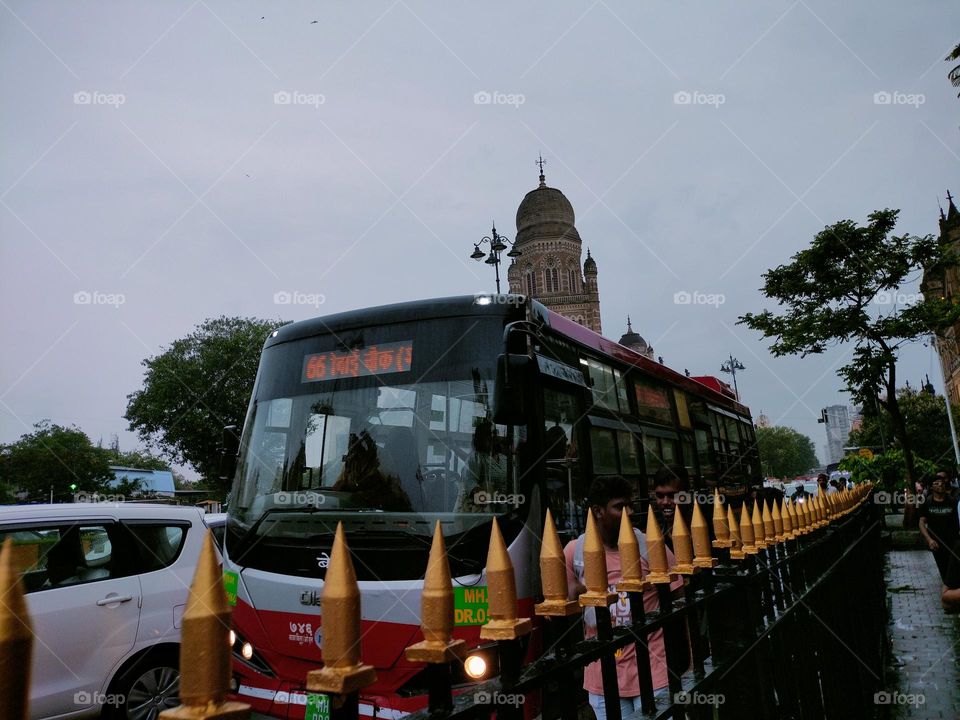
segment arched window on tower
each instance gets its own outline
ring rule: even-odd
[[[545,288],[547,293],[553,293],[560,292],[559,271],[557,267],[549,267],[545,269]]]
[[[536,274],[531,267],[526,270],[526,292],[528,296],[535,297],[538,295],[537,289]]]
[[[577,280],[578,272],[573,268],[568,268],[567,273],[568,274],[570,293],[578,293],[579,291]]]

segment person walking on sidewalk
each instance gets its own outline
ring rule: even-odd
[[[917,513],[920,533],[936,561],[941,580],[945,582],[952,548],[960,536],[960,516],[958,512],[957,500],[949,495],[949,477],[946,471],[939,471],[933,480],[930,494],[925,497],[918,507]]]

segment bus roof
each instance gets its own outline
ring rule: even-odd
[[[613,341],[547,308],[537,301],[532,301],[536,310],[549,326],[561,334],[580,344],[593,349],[636,367],[648,374],[694,394],[732,408],[745,417],[750,417],[749,408],[722,392],[720,381],[709,376],[697,378],[689,377]]]

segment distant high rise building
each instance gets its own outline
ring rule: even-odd
[[[826,407],[827,460],[828,464],[839,462],[844,456],[844,448],[847,444],[848,438],[851,428],[849,408],[844,405],[835,405]]]

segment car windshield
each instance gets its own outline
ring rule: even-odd
[[[248,527],[268,512],[273,520],[295,528],[294,535],[307,536],[333,520],[346,519],[356,529],[382,523],[391,515],[391,529],[432,532],[432,521],[404,522],[401,517],[429,514],[433,520],[446,513],[457,517],[442,518],[463,528],[516,508],[520,503],[514,472],[514,450],[520,438],[519,429],[509,438],[507,427],[491,422],[492,383],[475,377],[471,380],[417,383],[408,385],[380,385],[263,400],[255,404],[246,426],[231,515]],[[289,510],[300,507],[311,511],[294,522]],[[286,512],[270,513],[282,507]]]

